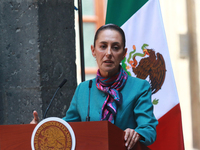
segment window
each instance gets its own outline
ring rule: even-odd
[[[85,68],[86,80],[88,80],[94,78],[96,75],[97,69],[97,65],[95,59],[92,55],[91,52],[91,48],[90,48],[93,43],[94,35],[97,29],[101,26],[105,24],[106,5],[106,0],[82,0],[83,21],[83,29],[84,47],[84,52]],[[80,84],[80,67],[78,67],[79,64],[77,62],[78,66],[77,64],[78,71],[77,69],[77,76],[79,76],[78,84],[79,82]],[[81,58],[79,56],[81,55],[77,55],[77,59]],[[79,51],[79,46],[77,46],[77,50]],[[77,44],[79,44],[79,40],[78,39]],[[76,35],[77,36],[78,36],[77,32]],[[77,18],[76,21],[78,20]]]

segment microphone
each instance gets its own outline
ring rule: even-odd
[[[92,80],[90,80],[89,83],[89,95],[88,108],[88,113],[86,119],[86,121],[90,121],[89,110],[90,112],[90,90],[92,86]]]
[[[62,88],[62,87],[67,81],[67,79],[64,79],[60,85],[57,87],[61,88]]]
[[[46,117],[47,111],[48,111],[55,96],[60,88],[62,88],[62,87],[67,81],[67,79],[64,79],[60,85],[58,87],[51,100],[44,114],[43,119],[47,118]]]

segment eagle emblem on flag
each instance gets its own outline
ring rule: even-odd
[[[126,70],[132,68],[132,72],[134,73],[136,77],[143,79],[149,79],[149,82],[151,86],[152,94],[154,94],[160,90],[164,82],[166,74],[166,68],[164,59],[162,55],[163,54],[157,53],[152,49],[150,49],[146,48],[150,45],[146,44],[143,44],[141,48],[143,52],[144,53],[136,53],[136,48],[134,44],[133,47],[133,51],[132,51],[129,53],[127,61],[128,65],[126,66]],[[137,61],[136,57],[142,57],[139,62]]]

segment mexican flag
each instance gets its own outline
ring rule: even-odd
[[[139,78],[146,79],[150,83],[152,91],[152,102],[154,105],[154,113],[159,122],[157,129],[157,139],[149,148],[153,150],[183,150],[184,146],[182,130],[181,114],[178,96],[174,78],[169,54],[168,47],[163,24],[159,2],[159,0],[108,0],[107,9],[106,20],[106,24],[113,23],[119,26],[124,30],[126,38],[126,46],[128,50],[126,57],[122,62],[122,65],[128,74]]]

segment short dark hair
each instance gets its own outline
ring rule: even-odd
[[[118,26],[114,24],[106,24],[102,26],[96,31],[94,39],[94,46],[95,48],[95,43],[97,39],[100,32],[106,29],[109,29],[114,30],[119,32],[122,38],[123,46],[125,49],[125,43],[126,41],[124,31]]]

